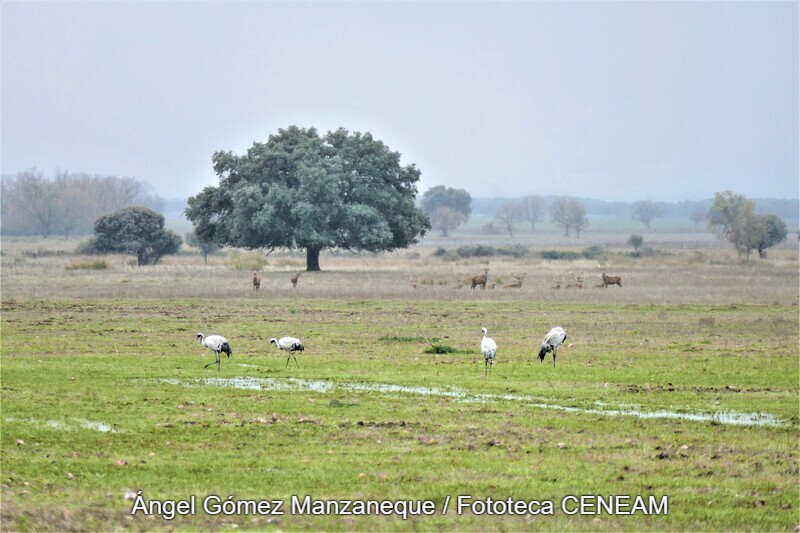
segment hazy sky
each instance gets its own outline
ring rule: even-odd
[[[51,177],[56,170],[133,177],[150,182],[158,195],[182,199],[218,182],[210,163],[217,149],[243,153],[252,143],[293,124],[325,131],[342,127],[352,131],[368,131],[421,169],[420,193],[437,184],[466,189],[474,196],[565,195],[612,200],[710,198],[716,190],[730,189],[751,197],[798,198],[799,63],[798,2],[217,2],[0,2],[2,21],[2,173],[10,174],[36,167]]]

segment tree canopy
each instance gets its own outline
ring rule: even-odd
[[[182,242],[180,236],[170,230],[165,230],[165,219],[162,215],[146,207],[134,206],[124,208],[99,218],[95,223],[95,236],[89,245],[89,250],[102,253],[111,252],[136,254],[138,266],[156,264],[164,255],[177,253]]]
[[[269,137],[266,143],[255,142],[243,156],[221,151],[213,155],[214,172],[220,177],[219,187],[209,186],[189,200],[186,217],[194,223],[197,235],[202,241],[251,249],[283,247],[306,249],[307,270],[319,270],[319,251],[329,248],[372,251],[392,250],[413,244],[431,227],[428,217],[414,205],[420,171],[413,165],[400,166],[400,155],[369,134],[338,129],[321,137],[315,129],[290,126]]]

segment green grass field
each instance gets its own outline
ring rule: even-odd
[[[454,290],[451,282],[460,271],[476,271],[478,262],[436,263],[420,250],[418,259],[327,257],[327,272],[305,275],[296,291],[287,286],[292,258],[272,258],[262,270],[262,292],[249,290],[249,272],[224,262],[195,267],[184,257],[142,271],[112,257],[109,270],[67,270],[79,257],[16,258],[11,246],[3,258],[2,340],[2,530],[218,530],[672,530],[786,530],[798,527],[799,400],[797,254],[792,249],[763,263],[738,264],[723,253],[699,259],[694,251],[667,256],[660,262],[617,262],[616,271],[625,281],[623,289],[551,290],[548,283],[555,273],[588,268],[588,263],[555,264],[522,259],[491,263],[496,275],[528,271],[523,290]],[[311,504],[292,509],[292,497],[316,501],[377,500],[397,511],[433,505],[433,514],[315,514]],[[591,498],[580,513],[580,496],[666,498],[665,514],[610,514]],[[534,358],[543,334],[556,323],[568,329],[570,347],[560,349],[556,366]],[[215,356],[194,339],[197,332],[225,334],[233,346],[233,357],[206,369]],[[270,337],[299,335],[307,344],[298,367],[268,342]],[[498,362],[487,377],[479,347],[482,325],[498,343]],[[526,504],[524,513],[488,514],[487,498]],[[433,343],[453,347],[453,353],[425,354]],[[421,290],[410,288],[409,277],[431,279]],[[281,514],[268,514],[266,504],[282,501]],[[166,501],[151,517],[143,506]]]

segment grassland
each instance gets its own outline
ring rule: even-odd
[[[452,288],[456,277],[477,273],[484,260],[440,261],[430,254],[437,245],[377,256],[326,255],[321,273],[305,273],[295,290],[287,278],[302,265],[298,256],[274,254],[261,269],[262,291],[250,290],[249,256],[214,255],[207,265],[191,254],[170,258],[161,266],[138,269],[122,256],[106,258],[109,269],[66,268],[91,259],[59,254],[59,242],[3,242],[2,273],[2,530],[220,529],[315,530],[785,530],[798,526],[798,423],[798,251],[788,247],[771,254],[770,260],[740,263],[724,248],[672,246],[658,256],[634,260],[608,246],[614,274],[623,275],[623,289],[550,290],[552,277],[583,271],[595,277],[596,262],[490,258],[490,275],[512,281],[511,273],[527,272],[522,289],[469,290]],[[291,514],[209,514],[201,508],[204,498],[286,501],[307,495],[317,500],[431,500],[437,505],[435,515],[408,517]],[[563,497],[583,495],[668,496],[668,515],[567,514],[559,507]],[[554,515],[481,515],[442,506],[458,496],[555,502]],[[139,489],[146,500],[197,500],[196,513],[171,519],[131,512]],[[532,355],[546,330],[557,323],[567,328],[573,348],[560,350],[557,367]],[[235,354],[216,368],[203,368],[214,356],[195,341],[197,331],[226,334]],[[270,336],[298,335],[307,343],[298,368],[269,343]],[[498,364],[486,377],[478,346],[483,325],[498,342]],[[432,342],[454,347],[453,354],[425,354]]]

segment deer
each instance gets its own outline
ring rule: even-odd
[[[503,288],[521,288],[523,281],[528,273],[524,273],[520,275],[518,275],[511,273],[512,277],[516,279],[517,281],[513,283],[504,286]]]
[[[576,282],[575,284],[570,284],[566,285],[566,288],[579,288],[579,289],[583,288],[584,279],[585,277],[585,273],[581,273],[580,275],[577,275],[572,272],[569,273],[572,275]]]
[[[489,267],[487,266],[483,268],[484,274],[472,277],[471,280],[471,289],[475,289],[476,286],[481,285],[482,289],[486,289],[486,285],[488,280],[488,273]]]
[[[302,275],[302,271],[298,271],[290,278],[293,288],[296,288],[298,282],[301,275]]]
[[[607,276],[604,271],[601,276],[603,280],[604,288],[606,288],[610,285],[616,284],[621,288],[621,276]]]
[[[554,286],[551,287],[551,289],[560,289],[564,279],[562,275],[560,278],[553,277]]]
[[[603,265],[598,265],[602,272],[601,277],[603,281],[603,287],[608,289],[608,286],[616,284],[621,288],[621,276],[608,276],[605,271],[607,270],[608,266],[607,263]]]
[[[470,282],[471,278],[468,276],[457,277],[455,284],[453,288],[458,289],[462,288],[465,284]]]
[[[253,278],[252,282],[254,291],[259,291],[260,289],[261,280],[257,272],[258,271],[253,270]]]

